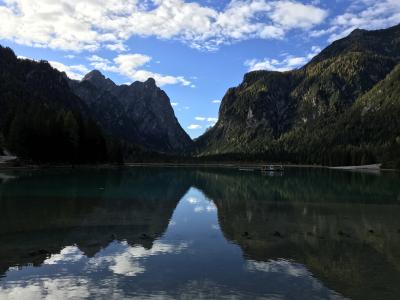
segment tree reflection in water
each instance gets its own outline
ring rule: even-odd
[[[349,297],[355,299],[399,299],[400,293],[400,234],[399,177],[395,174],[375,175],[322,170],[286,170],[283,176],[273,177],[227,169],[193,168],[127,168],[123,169],[91,169],[30,171],[6,173],[0,188],[0,271],[4,275],[0,282],[0,299],[7,296],[19,299],[52,296],[61,298],[132,297],[154,297],[169,298],[184,297],[201,298],[248,297],[300,299]]]

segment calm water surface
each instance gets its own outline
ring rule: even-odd
[[[400,299],[400,178],[398,174],[363,174],[338,171],[295,169],[279,174],[262,175],[258,172],[205,168],[125,168],[121,169],[85,169],[0,172],[0,299],[254,299]]]

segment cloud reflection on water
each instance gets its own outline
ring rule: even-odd
[[[1,204],[9,209],[3,211],[2,257],[5,262],[0,283],[0,299],[78,299],[87,297],[117,299],[125,298],[150,299],[202,298],[271,299],[328,299],[343,298],[331,289],[350,296],[360,292],[361,283],[369,295],[380,295],[371,293],[373,286],[386,287],[388,281],[393,288],[387,294],[398,295],[396,286],[397,270],[392,267],[397,261],[398,219],[397,208],[393,202],[398,195],[398,188],[389,188],[395,181],[350,174],[288,173],[282,178],[269,178],[225,170],[212,171],[180,170],[148,170],[149,174],[137,169],[101,176],[92,182],[83,181],[91,176],[65,175],[56,176],[43,172],[47,177],[33,176],[11,181],[3,185]],[[360,285],[348,288],[345,284],[350,281],[346,274],[359,276]],[[361,268],[372,261],[373,272]],[[336,268],[330,268],[336,257],[338,262]],[[107,186],[106,190],[99,192],[97,186]],[[79,183],[78,187],[71,189],[75,181]],[[46,187],[53,180],[52,190]],[[374,280],[370,275],[379,274]]]
[[[155,241],[151,249],[147,249],[140,245],[131,246],[124,242],[114,245],[115,251],[109,254],[105,251],[101,252],[88,262],[88,270],[93,271],[97,269],[102,269],[106,267],[115,274],[127,276],[135,276],[146,271],[144,264],[140,262],[151,256],[157,256],[165,254],[178,254],[188,247],[187,243],[182,243],[175,245],[164,243],[160,241]]]

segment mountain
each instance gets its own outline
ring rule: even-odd
[[[229,89],[222,100],[218,123],[195,141],[194,152],[197,156],[214,155],[224,155],[228,157],[246,156],[255,158],[302,163],[316,163],[336,165],[369,163],[380,161],[390,164],[400,163],[398,157],[392,153],[400,151],[400,125],[397,117],[400,107],[399,77],[400,49],[400,24],[389,29],[370,31],[357,29],[348,36],[331,44],[302,68],[285,72],[257,71],[246,74],[243,81],[238,87]]]
[[[93,163],[109,161],[152,159],[159,159],[163,153],[179,153],[191,145],[192,141],[179,124],[166,93],[156,86],[154,79],[149,79],[145,82],[135,82],[130,85],[117,85],[98,71],[92,71],[80,81],[71,80],[66,75],[52,68],[48,62],[25,59],[18,59],[11,49],[0,46],[0,155],[6,148],[23,159],[43,163],[51,162],[68,163]]]
[[[145,82],[136,81],[130,85],[117,85],[98,71],[94,70],[88,74],[80,81],[76,81],[70,80],[70,85],[75,94],[81,98],[88,107],[92,116],[103,129],[108,134],[128,142],[138,144],[149,150],[170,153],[177,153],[190,146],[192,142],[190,138],[182,128],[176,118],[169,99],[166,93],[156,86],[154,79],[150,78]]]
[[[72,92],[64,75],[51,67],[48,62],[17,59],[12,49],[0,47],[0,139],[6,148],[21,158],[38,162],[91,163],[104,162],[110,158],[107,147],[107,141],[101,130],[90,117],[87,105]]]

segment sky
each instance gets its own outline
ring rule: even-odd
[[[73,0],[0,0],[0,44],[12,48],[18,56],[38,60],[47,60],[54,67],[67,73],[70,78],[79,80],[91,70],[97,69],[118,84],[128,84],[137,80],[144,81],[150,77],[155,78],[158,86],[166,91],[169,96],[176,115],[183,128],[194,138],[200,135],[217,121],[220,102],[228,88],[240,84],[246,72],[261,69],[282,71],[299,68],[333,41],[345,36],[356,28],[378,29],[400,24],[400,0],[296,0],[222,0],[218,1],[206,0]]]

